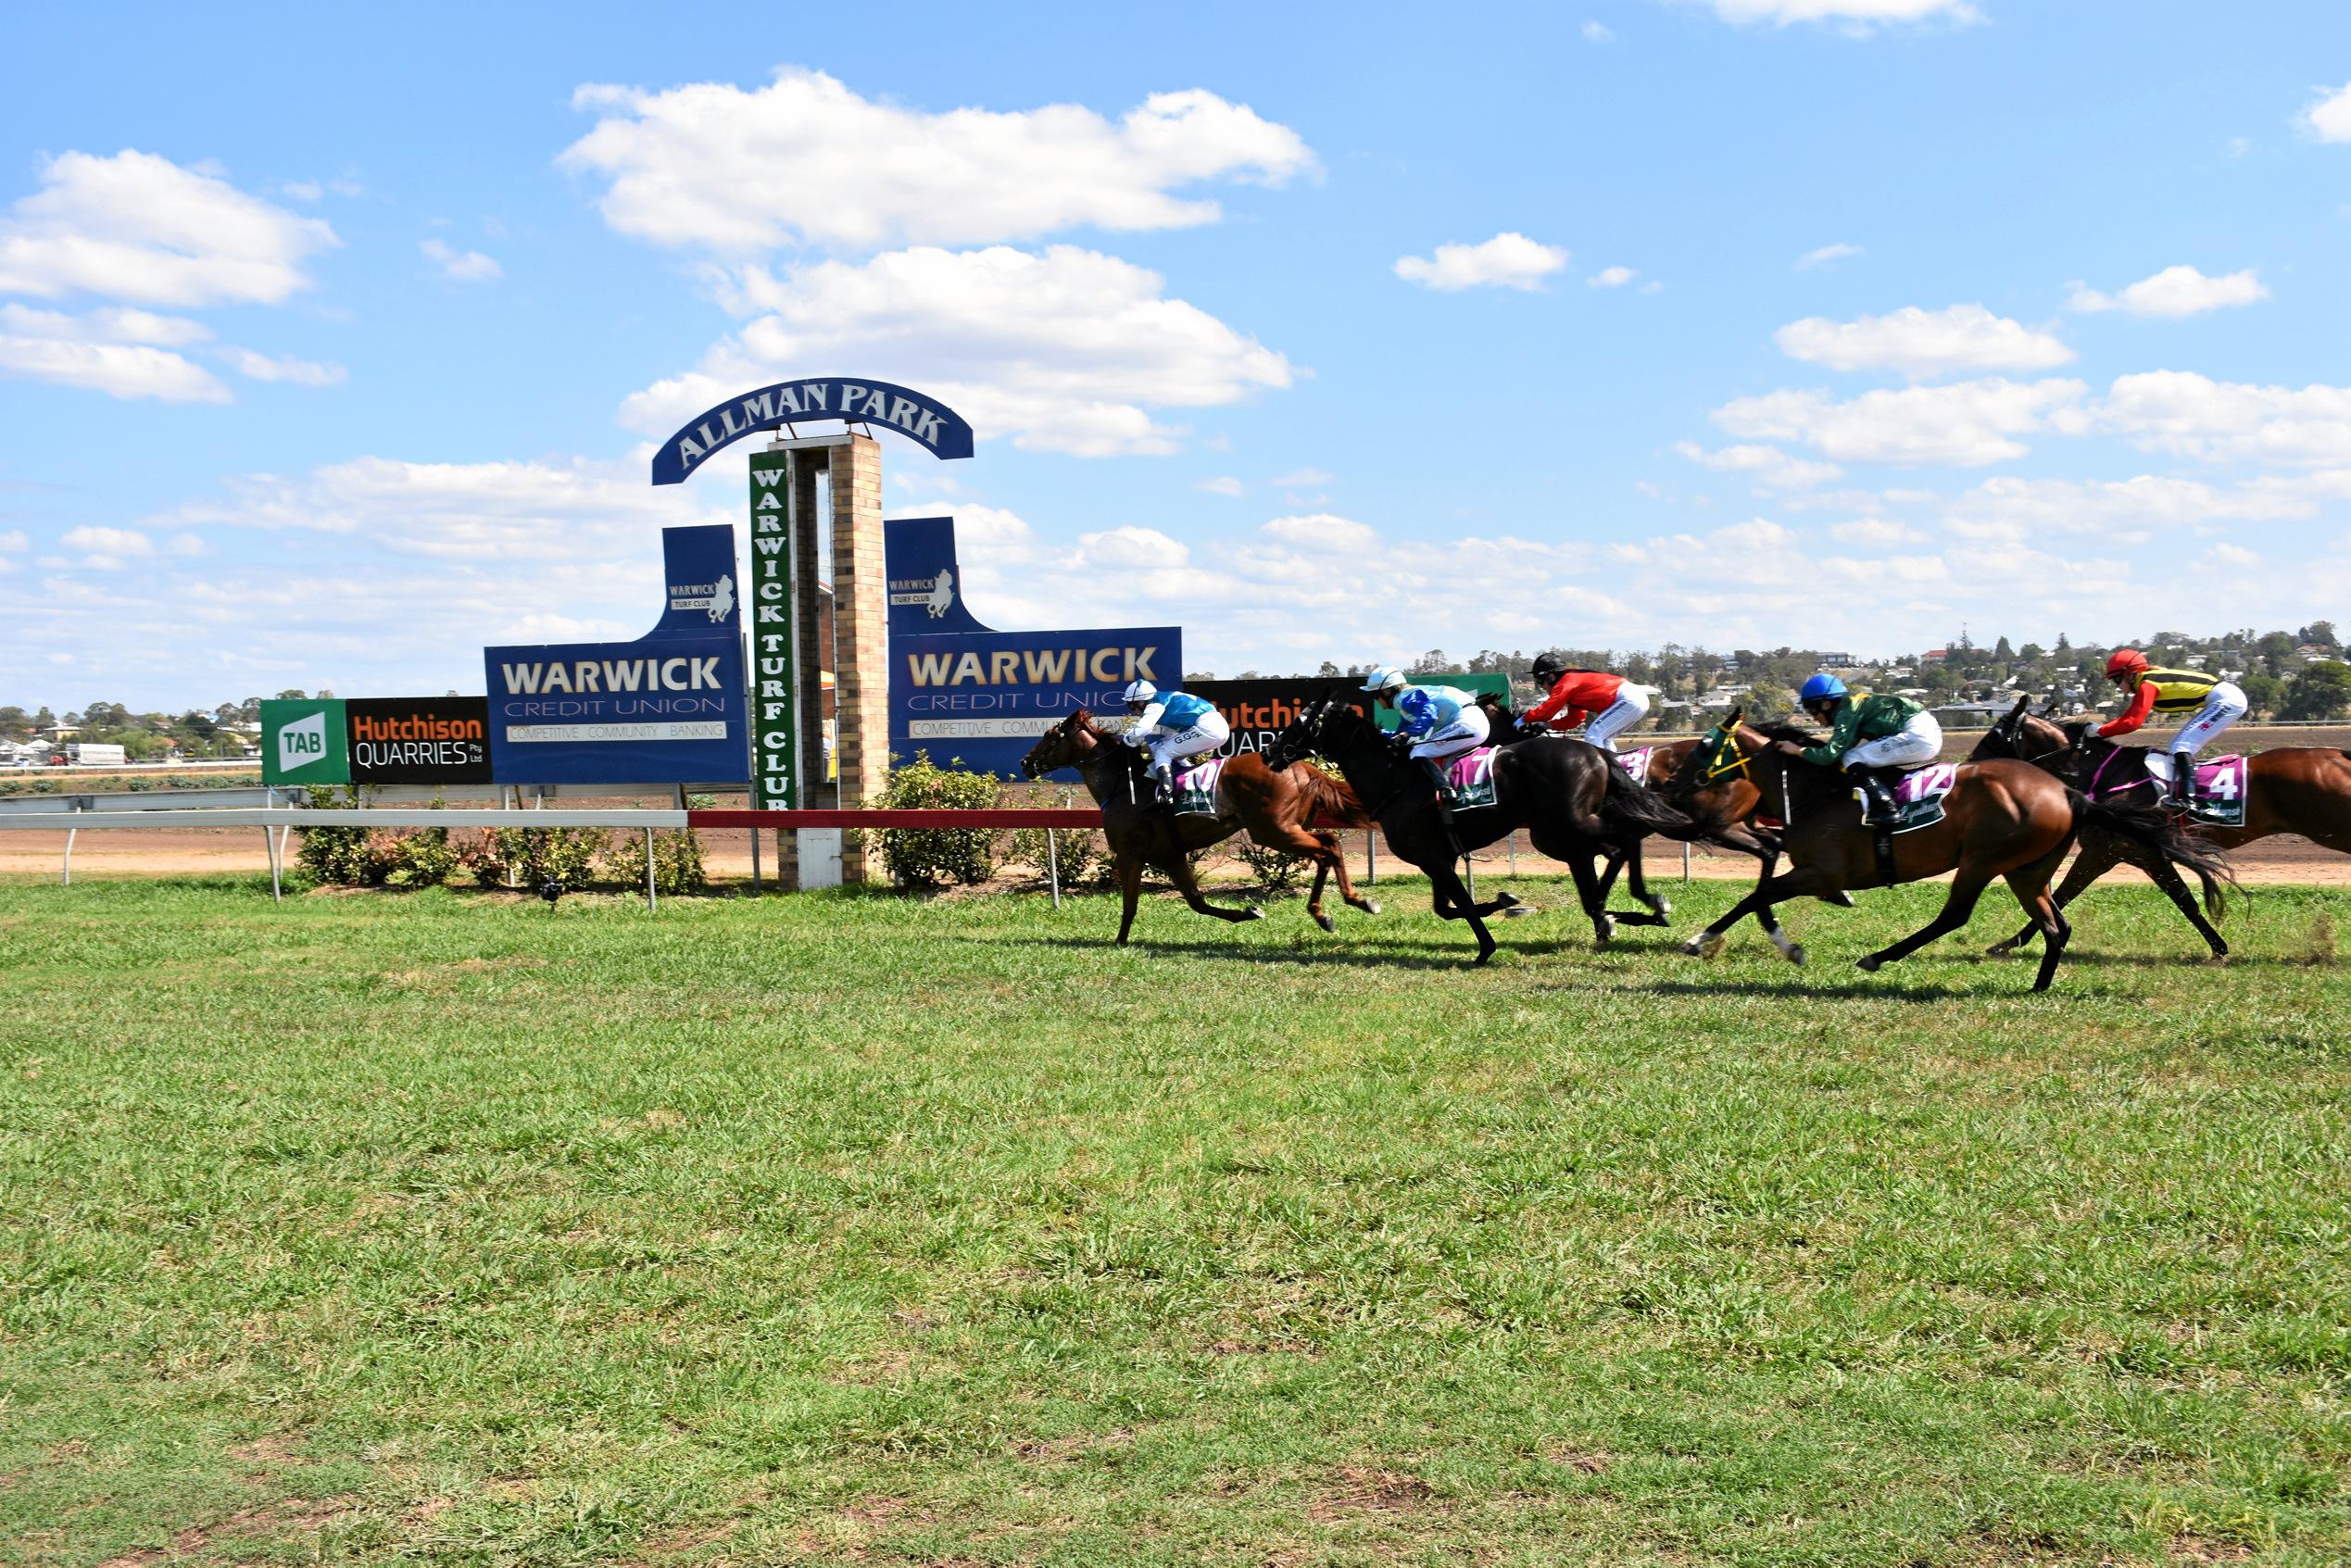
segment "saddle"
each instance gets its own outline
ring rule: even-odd
[[[1647,785],[1651,767],[1657,746],[1648,746],[1615,754],[1618,763],[1634,783]]]
[[[2237,827],[2244,825],[2247,798],[2248,759],[2244,755],[2227,755],[2198,763],[2186,812],[2191,819],[2216,826]],[[2171,755],[2152,747],[2143,748],[2145,774],[2167,795],[2171,786],[2174,768]]]
[[[1478,746],[1445,762],[1447,777],[1454,795],[1453,809],[1458,810],[1490,807],[1497,803],[1498,792],[1493,774],[1493,761],[1498,746],[1491,745]]]
[[[1218,788],[1222,771],[1229,759],[1219,756],[1189,767],[1180,767],[1174,771],[1173,785],[1174,808],[1176,815],[1222,816]]]
[[[1955,785],[1957,763],[1937,762],[1903,771],[1893,783],[1892,791],[1898,809],[1897,819],[1884,830],[1896,835],[1933,825],[1942,821],[1944,798]]]

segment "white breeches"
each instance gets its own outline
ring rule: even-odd
[[[1462,754],[1486,743],[1490,733],[1490,722],[1483,709],[1465,709],[1454,721],[1436,729],[1412,747],[1410,755],[1414,759],[1446,759]]]
[[[1628,684],[1622,687],[1616,700],[1607,709],[1591,719],[1587,726],[1584,738],[1590,743],[1612,752],[1616,750],[1614,736],[1646,717],[1650,710],[1649,696],[1643,688]]]
[[[1842,760],[1845,767],[1913,767],[1933,762],[1940,754],[1943,738],[1939,723],[1930,713],[1921,712],[1908,721],[1902,732],[1857,746],[1846,753]]]
[[[2172,738],[2169,749],[2173,755],[2184,751],[2193,754],[2199,752],[2248,711],[2248,701],[2242,690],[2232,683],[2221,682],[2212,687],[2203,707]]]
[[[1211,712],[1191,727],[1178,732],[1156,734],[1148,738],[1146,743],[1152,771],[1163,776],[1169,774],[1174,762],[1222,747],[1229,736],[1229,725],[1221,714]]]

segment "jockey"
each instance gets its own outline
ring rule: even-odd
[[[1488,742],[1490,723],[1474,693],[1449,686],[1411,684],[1398,670],[1375,669],[1361,688],[1379,706],[1393,708],[1400,717],[1399,734],[1410,742],[1410,757],[1420,763],[1435,785],[1440,814],[1449,821],[1453,794],[1443,762]]]
[[[1649,711],[1648,689],[1611,673],[1567,667],[1557,655],[1547,653],[1536,658],[1530,673],[1549,688],[1545,700],[1521,716],[1521,727],[1546,727],[1564,734],[1589,721],[1585,740],[1614,753],[1616,735],[1646,717]]]
[[[2097,736],[2111,738],[2138,731],[2152,712],[2194,712],[2171,740],[2171,803],[2184,809],[2193,799],[2195,755],[2249,710],[2244,691],[2234,684],[2207,673],[2153,667],[2143,652],[2127,647],[2117,650],[2106,663],[2106,673],[2118,686],[2132,692],[2131,701],[2122,712],[2095,730]]]
[[[1159,692],[1150,681],[1137,679],[1126,687],[1123,696],[1131,719],[1123,737],[1127,745],[1146,750],[1150,759],[1148,773],[1154,785],[1154,800],[1174,804],[1173,765],[1176,761],[1221,747],[1230,736],[1227,722],[1213,705],[1202,698],[1181,691]]]
[[[1898,813],[1888,780],[1904,770],[1933,762],[1941,752],[1943,738],[1938,721],[1917,702],[1893,695],[1864,695],[1856,699],[1839,677],[1824,671],[1809,677],[1800,691],[1800,701],[1805,713],[1831,729],[1826,743],[1801,752],[1802,759],[1822,767],[1840,768],[1853,774],[1866,796],[1865,827],[1891,826]]]

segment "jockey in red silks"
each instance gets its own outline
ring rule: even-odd
[[[2154,667],[2141,650],[2126,647],[2116,650],[2106,664],[2107,678],[2132,696],[2123,711],[2096,729],[2095,734],[2110,739],[2138,731],[2153,712],[2193,713],[2170,742],[2172,773],[2170,801],[2184,809],[2193,799],[2196,754],[2249,710],[2245,693],[2235,684],[2206,672]]]
[[[1614,736],[1647,716],[1649,709],[1647,689],[1611,673],[1568,667],[1556,654],[1545,653],[1534,660],[1531,674],[1549,687],[1547,698],[1521,717],[1522,727],[1546,727],[1563,734],[1590,720],[1585,739],[1607,751],[1615,752]]]

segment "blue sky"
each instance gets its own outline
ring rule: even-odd
[[[889,509],[958,516],[974,608],[999,626],[1182,622],[1191,666],[1226,671],[1540,645],[1919,647],[1955,633],[2083,641],[2351,617],[2351,384],[2343,262],[2351,230],[2351,12],[2338,5],[1857,0],[1594,0],[1479,11],[1475,26],[1433,26],[1425,8],[899,6],[817,27],[787,6],[688,27],[625,6],[244,7],[236,26],[179,8],[10,7],[0,27],[0,700],[182,707],[295,687],[380,694],[479,689],[482,645],[638,633],[653,619],[660,526],[737,517],[744,485],[736,451],[676,492],[645,483],[649,442],[724,393],[795,374],[869,374],[941,395],[978,428],[978,457],[951,466],[892,443]]]

